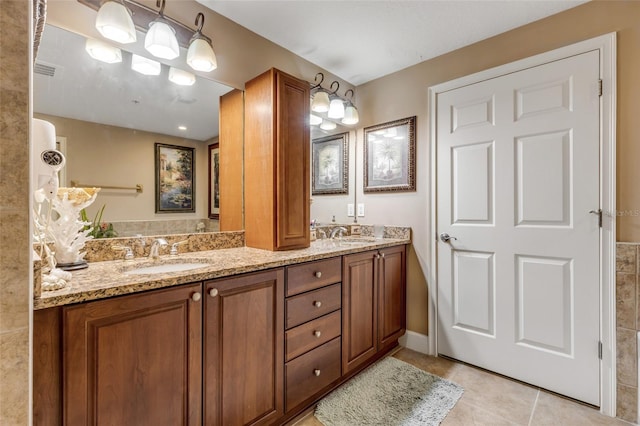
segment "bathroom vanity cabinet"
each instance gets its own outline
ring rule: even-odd
[[[298,79],[276,69],[272,69],[247,82],[245,88],[245,116],[244,153],[245,175],[244,179],[245,203],[245,237],[247,246],[269,250],[288,250],[310,247],[310,131],[309,127],[310,91],[308,82]]]
[[[343,288],[342,292],[343,308],[343,339],[342,362],[343,373],[347,373],[366,363],[389,346],[397,344],[397,339],[404,334],[406,327],[406,298],[405,262],[406,251],[404,245],[344,256],[343,265]]]
[[[309,408],[325,395],[394,348],[405,327],[405,245],[400,245],[215,279],[34,311],[34,425],[57,425],[246,425],[285,424]]]

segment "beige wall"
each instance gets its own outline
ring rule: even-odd
[[[611,32],[617,32],[617,85],[617,207],[619,214],[640,212],[640,169],[637,165],[640,158],[640,127],[637,122],[640,111],[640,102],[636,98],[640,90],[640,1],[593,1],[564,12],[422,63],[358,87],[356,91],[361,120],[360,128],[417,114],[417,192],[396,195],[363,195],[361,181],[357,185],[358,201],[366,204],[366,223],[402,224],[412,226],[416,261],[409,264],[408,301],[408,329],[427,334],[426,312],[428,307],[426,281],[430,281],[430,259],[429,210],[430,164],[428,87],[460,77]],[[618,241],[640,241],[640,217],[631,215],[618,217],[617,231]],[[358,134],[356,159],[358,179],[362,177],[362,130]],[[417,266],[422,269],[423,275],[410,270]]]
[[[32,299],[30,265],[29,165],[29,77],[31,41],[29,33],[31,23],[29,2],[1,0],[0,5],[0,254],[0,425],[27,425],[29,417],[29,392],[30,312]]]
[[[71,180],[86,184],[131,187],[137,184],[143,185],[143,193],[130,190],[118,190],[102,189],[93,205],[86,209],[91,219],[98,209],[106,205],[102,219],[106,222],[132,220],[161,220],[203,218],[208,218],[208,143],[182,138],[71,119],[40,114],[34,116],[52,122],[56,128],[56,135],[66,137],[67,146],[65,170],[68,182],[60,184],[69,186]],[[155,142],[166,144],[195,148],[195,171],[196,209],[195,213],[181,213],[177,215],[169,213],[155,213]]]

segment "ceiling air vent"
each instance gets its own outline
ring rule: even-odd
[[[52,65],[43,63],[44,62],[36,62],[33,70],[35,74],[38,74],[50,77],[54,77],[56,72],[56,67]]]

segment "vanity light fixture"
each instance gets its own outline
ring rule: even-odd
[[[320,123],[320,128],[324,130],[332,130],[336,129],[337,125],[335,122],[328,120],[323,120],[321,124]]]
[[[117,63],[122,62],[122,55],[120,49],[98,40],[92,39],[86,39],[85,49],[90,56],[95,59],[107,63]]]
[[[352,96],[347,99],[347,105],[345,109],[344,116],[341,120],[343,124],[349,125],[353,125],[359,123],[359,114],[357,109],[352,102],[352,98],[354,93],[352,89],[349,89],[345,94],[346,97],[350,91]]]
[[[312,96],[311,110],[315,112],[328,112],[330,104],[329,94],[320,86],[324,80],[324,74],[320,72],[315,75],[314,82],[318,80],[318,76],[321,80],[311,87],[311,91],[316,90],[316,92]]]
[[[359,123],[359,113],[352,100],[354,93],[353,89],[348,89],[345,93],[346,99],[338,95],[339,85],[339,81],[333,81],[330,86],[330,91],[325,90],[321,85],[324,80],[324,73],[318,72],[314,79],[314,84],[311,83],[311,111],[322,114],[318,114],[324,116],[322,113],[326,113],[326,117],[333,120],[341,120],[341,124],[352,125]],[[322,117],[316,118],[315,119],[313,113],[310,118],[310,124],[314,125],[322,123],[321,125],[327,126],[326,120],[321,123]]]
[[[316,115],[312,114],[310,114],[310,125],[318,125],[322,123],[322,118]]]
[[[342,100],[337,96],[337,92],[339,89],[339,82],[335,81],[331,83],[330,89],[333,89],[334,84],[336,85],[336,89],[332,92],[330,96],[331,100],[329,108],[327,115],[329,118],[336,119],[343,119],[345,112],[344,104]]]
[[[210,39],[202,34],[202,30],[205,18],[203,13],[199,12],[196,17],[195,22],[197,29],[190,41],[187,56],[187,64],[195,70],[200,71],[209,72],[217,68],[217,60]]]
[[[175,30],[169,24],[164,16],[165,0],[157,0],[156,4],[160,9],[157,18],[149,24],[149,29],[145,37],[144,48],[154,56],[159,58],[171,60],[177,58],[180,54],[179,47]]]
[[[122,1],[108,0],[100,6],[96,19],[95,25],[100,34],[106,38],[124,44],[132,43],[136,41],[136,32],[132,17],[130,10],[126,7]]]
[[[174,67],[170,67],[168,79],[172,82],[178,85],[186,86],[190,86],[194,84],[196,80],[196,76],[191,73]]]
[[[160,74],[161,70],[161,65],[159,62],[140,56],[136,54],[133,54],[131,68],[135,71],[139,73],[144,75],[155,76]]]

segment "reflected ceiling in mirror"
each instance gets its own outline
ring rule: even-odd
[[[144,36],[139,33],[138,42],[122,50],[122,62],[109,64],[92,58],[85,49],[86,37],[48,24],[44,30],[35,65],[33,81],[34,112],[145,131],[202,141],[208,140],[218,135],[219,119],[219,97],[233,89],[198,75],[195,83],[190,86],[177,85],[168,80],[170,66],[162,63],[160,75],[154,76],[143,75],[131,69],[132,53],[152,57],[142,48]],[[187,65],[176,60],[169,64],[188,70]]]

